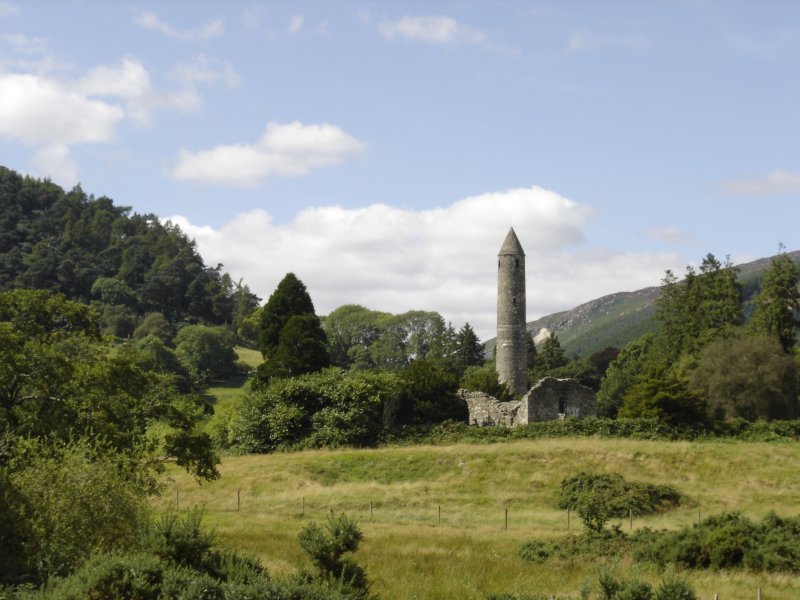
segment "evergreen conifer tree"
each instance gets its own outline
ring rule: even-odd
[[[259,336],[259,349],[265,358],[269,359],[277,349],[282,330],[291,317],[297,315],[315,315],[313,303],[304,284],[292,273],[288,273],[281,281],[269,298],[261,313],[261,318]]]
[[[790,353],[795,346],[795,329],[800,323],[797,316],[797,311],[800,306],[800,289],[797,285],[800,281],[800,274],[797,267],[786,253],[782,252],[772,259],[770,270],[766,272],[761,284],[761,291],[754,300],[756,310],[751,325],[754,332],[777,338],[785,352]]]
[[[544,342],[540,351],[537,355],[538,365],[537,370],[548,371],[565,365],[569,362],[567,358],[556,334],[553,331]]]
[[[481,365],[484,360],[484,352],[483,347],[473,328],[469,323],[466,323],[459,331],[457,335],[456,346],[457,357],[463,368]]]

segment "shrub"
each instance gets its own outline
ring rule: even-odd
[[[343,555],[356,551],[362,539],[362,534],[355,522],[343,514],[335,516],[332,512],[323,528],[312,522],[301,531],[298,537],[301,547],[310,558],[314,566],[314,577],[329,586],[353,590],[358,595],[368,596],[369,583],[364,569],[351,558]]]
[[[800,572],[800,518],[783,519],[771,512],[758,524],[754,523],[737,513],[725,513],[707,518],[699,524],[674,532],[656,532],[644,530],[632,536],[633,553],[636,560],[663,563],[671,563],[690,568],[737,568],[743,566],[758,570]]]
[[[589,495],[602,496],[606,502],[609,517],[627,517],[631,511],[636,515],[652,514],[673,508],[680,503],[681,494],[673,488],[665,485],[661,486],[637,482],[628,482],[618,473],[600,474],[593,474],[581,472],[562,481],[557,508],[579,510],[583,500]]]
[[[8,511],[27,536],[14,542],[21,554],[14,572],[4,574],[10,579],[24,577],[43,580],[50,576],[65,574],[83,563],[93,552],[135,548],[141,530],[150,514],[142,486],[122,475],[120,462],[112,455],[99,454],[84,442],[63,446],[49,447],[43,444],[30,444],[23,469],[10,473],[6,482],[10,488],[2,494],[9,499]]]
[[[387,373],[359,372],[352,373],[332,368],[320,372],[293,378],[273,380],[269,385],[251,390],[243,401],[239,409],[239,417],[234,427],[236,437],[242,448],[250,452],[269,452],[278,448],[304,444],[310,446],[371,446],[377,443],[384,428],[385,415],[390,406],[396,405],[402,382],[396,375]]]
[[[518,554],[522,559],[535,564],[546,562],[550,558],[556,553],[556,547],[554,543],[546,540],[533,540],[522,545],[519,550]]]

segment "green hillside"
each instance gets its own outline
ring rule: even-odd
[[[655,311],[655,302],[661,292],[659,287],[650,287],[632,292],[621,292],[601,297],[565,311],[548,315],[527,323],[528,330],[535,336],[540,335],[545,330],[556,333],[562,346],[567,354],[584,357],[610,346],[621,348],[644,333],[655,331],[656,325],[652,318]],[[769,267],[771,258],[764,258],[738,266],[739,280],[743,288],[745,314],[749,317],[752,299],[759,290],[759,286],[765,270]],[[486,342],[487,356],[491,356],[495,342],[494,338]],[[788,254],[796,264],[800,265],[800,250]]]
[[[359,521],[365,540],[356,557],[366,568],[381,598],[482,598],[488,592],[535,592],[576,595],[584,580],[595,578],[603,563],[574,561],[527,564],[516,556],[520,544],[535,537],[556,537],[567,533],[567,514],[555,508],[560,481],[582,470],[600,473],[617,472],[629,480],[672,485],[688,498],[681,507],[661,515],[633,519],[633,527],[674,528],[695,522],[700,515],[739,510],[746,516],[760,518],[770,510],[793,517],[800,506],[800,445],[795,443],[695,442],[663,442],[565,438],[486,445],[464,444],[368,450],[316,451],[225,458],[220,468],[221,480],[200,485],[175,469],[161,501],[164,507],[178,503],[181,511],[195,505],[205,507],[206,521],[215,526],[223,539],[240,550],[255,554],[272,573],[289,572],[304,565],[296,534],[311,520],[322,522],[330,510],[343,511]],[[736,572],[687,572],[700,598],[754,598],[758,586],[770,600],[787,600],[800,597],[800,575]],[[632,568],[654,583],[661,576],[654,568],[629,565],[625,560],[617,567],[629,574]],[[573,514],[570,527],[575,534],[581,526]]]
[[[78,186],[68,191],[47,180],[34,179],[0,166],[0,291],[24,288],[58,292],[70,299],[93,304],[100,314],[104,332],[123,338],[129,337],[144,315],[155,312],[162,313],[171,323],[200,322],[218,325],[232,323],[234,329],[258,305],[259,299],[245,285],[233,281],[220,265],[206,266],[194,243],[175,225],[169,222],[162,223],[156,215],[140,215],[104,196],[98,198],[86,193]]]

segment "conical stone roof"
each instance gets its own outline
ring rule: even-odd
[[[506,238],[502,245],[498,255],[519,255],[524,256],[525,254],[519,241],[512,227],[510,228]]]

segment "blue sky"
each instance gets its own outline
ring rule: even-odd
[[[657,284],[667,267],[679,270],[710,252],[741,262],[775,253],[780,243],[797,250],[800,185],[800,3],[715,1],[589,2],[324,2],[28,2],[0,0],[0,164],[70,187],[79,182],[86,191],[178,223],[191,235],[208,263],[221,262],[265,299],[286,271],[293,271],[307,284],[320,314],[349,302],[394,312],[417,308],[441,311],[456,327],[470,320],[484,339],[494,334],[495,255],[509,226],[514,226],[528,255],[528,316],[532,319],[609,293]]]

